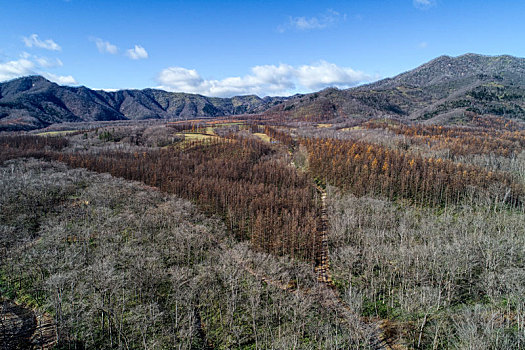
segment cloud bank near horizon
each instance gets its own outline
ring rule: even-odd
[[[193,93],[209,96],[220,97],[229,97],[237,95],[248,95],[253,94],[261,96],[276,95],[289,95],[299,92],[310,92],[329,87],[347,88],[371,81],[373,77],[363,72],[347,67],[341,67],[323,60],[311,65],[303,65],[295,67],[287,64],[255,66],[251,68],[251,73],[244,76],[227,77],[219,80],[205,79],[195,70],[182,67],[170,67],[162,70],[157,77],[158,87],[167,91]]]

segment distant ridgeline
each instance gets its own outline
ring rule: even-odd
[[[300,94],[289,97],[269,97],[261,98],[254,95],[228,98],[212,98],[194,94],[174,93],[154,89],[134,90],[125,90],[110,92],[79,87],[60,86],[39,76],[24,77],[0,84],[0,130],[29,130],[45,127],[54,123],[92,121],[160,119],[176,119],[251,114],[258,114],[262,117],[282,120],[315,121],[369,117],[388,116],[421,122],[425,121],[438,124],[464,123],[466,114],[501,116],[506,119],[525,120],[525,59],[509,56],[485,56],[473,54],[467,54],[457,57],[441,56],[417,68],[394,77],[381,80],[374,83],[344,90],[329,88],[312,94]]]
[[[278,97],[273,98],[267,97],[263,99],[253,95],[228,98],[215,98],[192,94],[167,92],[162,90],[151,89],[137,90],[124,90],[113,92],[94,90],[84,87],[75,87],[61,86],[51,82],[40,76],[28,76],[0,84],[0,131],[19,130],[28,130],[42,128],[55,123],[125,120],[162,119],[183,119],[199,117],[216,117],[249,113],[256,113],[266,110],[270,106],[286,99]]]

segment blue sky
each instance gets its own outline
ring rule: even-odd
[[[190,92],[216,96],[228,96],[254,93],[260,95],[284,95],[318,90],[330,86],[344,88],[398,74],[443,54],[455,56],[470,52],[491,55],[508,54],[525,58],[525,1],[415,0],[385,1],[232,1],[178,1],[56,0],[12,1],[0,0],[0,82],[29,74],[41,74],[59,83],[109,89],[160,87],[167,90]]]

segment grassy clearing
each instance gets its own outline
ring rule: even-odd
[[[187,141],[193,141],[200,140],[198,141],[214,139],[219,139],[219,137],[217,136],[200,133],[179,133],[174,135],[179,136],[183,136],[186,142]]]
[[[252,135],[254,135],[260,138],[262,141],[270,143],[271,142],[271,138],[267,135],[263,133],[255,133]]]
[[[340,131],[346,131],[357,130],[361,130],[364,128],[360,126],[354,126],[352,127],[340,129]]]
[[[328,128],[333,126],[333,124],[317,124],[317,127],[320,128]]]
[[[215,127],[213,127],[209,126],[211,127],[206,127],[205,131],[206,133],[207,134],[212,135],[216,135],[214,131]]]
[[[63,131],[50,131],[46,132],[38,133],[35,135],[42,136],[61,136],[73,133],[79,131],[77,130],[67,130]]]
[[[185,148],[190,145],[190,143],[197,141],[208,142],[218,140],[222,138],[218,136],[200,133],[176,133],[175,136],[179,136],[184,137],[184,141],[178,142],[170,146],[165,147],[169,147],[173,146]]]

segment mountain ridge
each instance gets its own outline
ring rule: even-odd
[[[508,118],[525,120],[525,59],[508,55],[488,56],[469,53],[458,57],[440,56],[411,70],[392,77],[368,84],[344,90],[329,88],[313,94],[308,94],[285,101],[282,105],[271,108],[269,113],[280,114],[282,118],[314,121],[347,118],[351,116],[369,117],[374,116],[391,116],[423,122],[447,122],[461,119],[465,112],[472,112],[478,114],[494,114]]]
[[[157,119],[179,119],[201,117],[215,117],[246,114],[259,114],[262,118],[277,115],[286,120],[298,120],[315,121],[361,117],[391,116],[420,122],[445,123],[460,120],[466,112],[481,114],[494,114],[507,118],[525,120],[525,59],[508,55],[490,56],[469,53],[455,57],[443,55],[406,72],[368,84],[342,90],[331,88],[308,94],[299,94],[288,97],[259,97],[255,95],[234,96],[228,99],[149,88],[141,90],[135,89],[111,91],[93,90],[83,86],[77,87],[61,86],[40,76],[28,76],[0,83],[0,130],[29,130],[45,127],[53,123],[91,121]]]
[[[102,90],[93,90],[83,86],[77,87],[61,86],[42,77],[34,75],[15,79],[0,84],[0,130],[27,130],[36,129],[48,126],[54,123],[67,122],[156,119],[179,119],[201,117],[214,117],[262,112],[267,109],[267,105],[287,99],[283,97],[260,98],[254,95],[237,96],[230,98],[207,97],[195,94],[168,92],[163,90],[155,89],[106,91]]]

